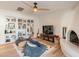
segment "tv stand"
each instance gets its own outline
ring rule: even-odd
[[[54,35],[52,34],[43,34],[43,39],[49,41],[52,41],[54,44]],[[52,40],[50,40],[50,39],[51,39]]]

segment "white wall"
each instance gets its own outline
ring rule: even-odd
[[[59,11],[55,12],[49,13],[46,15],[42,16],[40,21],[41,25],[41,29],[44,24],[45,25],[53,25],[54,27],[54,34],[56,35],[60,35],[60,31],[61,21],[61,16],[63,12]],[[39,30],[41,31],[43,30]]]
[[[71,26],[72,28],[73,26],[74,19],[76,12],[75,10],[69,10],[65,11],[62,15],[61,20],[61,38],[62,36],[62,27],[67,27],[67,30],[70,30]]]
[[[68,33],[69,30],[74,30],[77,34],[79,38],[79,9],[77,6],[75,9],[71,9],[63,11],[51,13],[47,15],[43,16],[42,16],[40,21],[41,25],[40,24],[41,28],[40,26],[41,29],[43,25],[53,25],[54,27],[54,34],[59,35],[60,35],[60,40],[61,48],[65,55],[68,56],[79,56],[79,48],[73,44],[72,44],[69,42],[67,41],[69,41],[68,34],[66,34],[66,37],[68,38],[64,39],[62,37],[62,27],[67,27],[67,33]],[[41,32],[43,31],[41,30],[40,30]],[[73,47],[74,47],[74,48],[73,49]],[[71,52],[72,52],[72,53],[71,54]]]
[[[63,52],[66,56],[70,56],[77,57],[75,56],[79,57],[79,47],[69,42],[69,30],[73,30],[77,33],[78,39],[79,37],[79,7],[74,8],[76,9],[71,9],[66,11],[66,12],[63,13],[61,20],[61,33],[60,31],[61,35],[60,44],[61,44],[61,48]],[[62,36],[62,28],[63,26],[67,27],[66,39],[63,39]]]
[[[39,20],[37,16],[36,15],[34,16],[35,15],[30,15],[24,14],[21,12],[16,11],[12,11],[4,10],[0,9],[0,41],[1,43],[4,39],[5,41],[5,33],[4,35],[5,30],[6,18],[7,17],[13,17],[20,18],[28,20],[29,19],[33,19],[34,21],[34,32],[36,36],[38,30],[39,24]]]

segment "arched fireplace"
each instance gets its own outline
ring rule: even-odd
[[[69,56],[74,57],[79,57],[79,40],[78,31],[74,29],[75,30],[69,30],[71,29],[67,30],[66,39],[61,39],[60,42],[61,47],[62,51],[64,54],[66,56],[71,57]],[[72,29],[73,29],[73,28],[72,27]]]
[[[71,30],[69,36],[69,38],[70,42],[76,45],[79,45],[79,40],[77,34],[74,30]]]

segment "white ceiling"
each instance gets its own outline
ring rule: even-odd
[[[50,9],[50,11],[47,12],[39,12],[39,14],[46,14],[46,13],[50,13],[55,11],[58,11],[61,10],[62,11],[62,10],[67,10],[67,9],[73,8],[75,5],[78,4],[79,2],[75,2],[75,1],[37,1],[38,5],[39,8],[47,8],[47,9]],[[32,14],[33,12],[32,12],[32,8],[31,7],[29,7],[29,4],[30,6],[33,6],[34,1],[23,1],[23,2],[22,1],[0,1],[0,9],[12,10],[12,11],[17,11],[16,9],[17,9],[17,7],[23,7],[25,9],[22,11],[23,13]],[[23,3],[23,2],[25,2]],[[25,4],[24,4],[25,3]]]

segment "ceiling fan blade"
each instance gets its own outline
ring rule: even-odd
[[[49,11],[51,9],[47,9],[41,8],[37,10],[45,11]]]
[[[42,8],[38,8],[37,3],[35,1],[34,6],[31,6],[28,2],[22,1],[21,2],[31,8],[33,8],[33,13],[34,11],[34,7],[38,9],[37,10],[36,12],[41,12],[50,11],[50,9]]]

